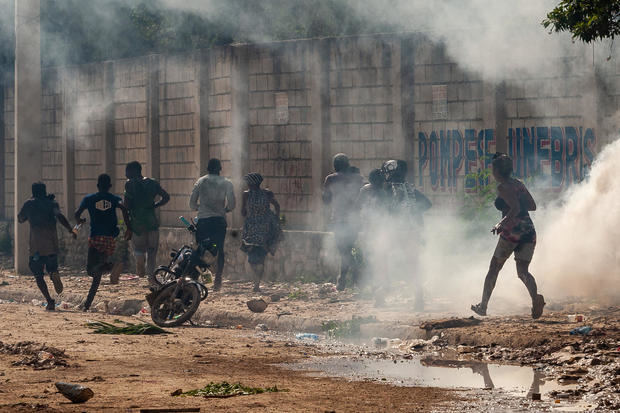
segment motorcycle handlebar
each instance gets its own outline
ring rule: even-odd
[[[190,232],[195,233],[196,231],[196,226],[188,221],[187,220],[185,217],[181,216],[180,215],[179,219],[186,227]]]

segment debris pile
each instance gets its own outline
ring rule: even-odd
[[[13,344],[8,344],[0,341],[0,353],[25,356],[19,360],[12,363],[13,366],[32,366],[36,370],[52,369],[59,366],[64,367],[69,366],[66,360],[67,356],[64,350],[31,341],[24,341]]]

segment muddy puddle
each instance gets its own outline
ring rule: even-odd
[[[554,391],[561,393],[576,388],[574,384],[565,385],[554,381],[545,380],[544,374],[531,367],[525,367],[482,363],[473,361],[447,360],[428,358],[416,358],[409,360],[394,360],[340,357],[315,357],[295,364],[284,364],[285,368],[301,371],[306,371],[312,375],[345,378],[351,380],[362,380],[383,381],[392,385],[409,386],[423,386],[462,389],[500,389],[507,393],[515,396],[531,398],[532,393],[539,393],[544,401],[553,399],[548,393]]]

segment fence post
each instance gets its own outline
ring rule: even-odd
[[[159,55],[151,55],[147,57],[147,66],[148,72],[146,97],[147,111],[147,134],[146,141],[147,163],[147,175],[155,179],[160,179],[160,142],[159,105],[161,61]]]
[[[104,107],[102,158],[102,163],[103,171],[111,176],[113,184],[117,178],[115,164],[115,114],[114,91],[114,61],[108,61],[103,63],[103,97]]]
[[[194,70],[195,94],[194,98],[195,102],[194,115],[195,147],[196,164],[198,171],[198,176],[204,176],[207,172],[207,165],[209,157],[209,76],[210,55],[207,50],[199,50],[194,55]]]

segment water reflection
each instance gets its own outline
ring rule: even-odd
[[[354,380],[379,380],[396,385],[409,386],[428,386],[448,388],[477,388],[500,389],[519,396],[531,398],[533,393],[544,395],[553,390],[564,390],[572,388],[551,380],[545,380],[544,373],[531,367],[490,364],[475,361],[453,360],[430,358],[394,361],[390,360],[338,357],[317,357],[295,364],[289,364],[284,366],[296,370],[303,370],[316,374],[348,378]]]
[[[431,358],[425,358],[420,360],[421,366],[432,367],[455,368],[470,368],[473,373],[482,376],[484,383],[484,388],[491,389],[495,389],[496,387],[491,376],[489,369],[489,364],[475,361],[450,360],[446,360]],[[541,389],[546,383],[544,374],[540,371],[532,368],[533,374],[532,381],[526,396],[527,398],[531,398],[534,393],[541,394]]]

